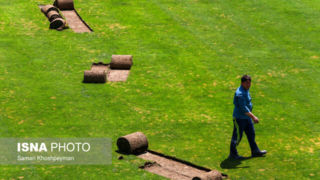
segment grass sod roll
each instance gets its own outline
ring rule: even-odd
[[[39,6],[41,10],[46,16],[48,19],[50,23],[49,29],[63,30],[65,28],[66,22],[62,17],[59,12],[59,10],[55,7],[51,5],[45,5],[43,6]]]
[[[56,0],[54,3],[54,5],[60,9],[61,10],[74,10],[74,4],[73,0]]]
[[[59,10],[57,9],[58,8],[52,5],[45,5],[41,7],[41,11],[46,15],[47,15],[49,11],[54,11],[59,12]]]
[[[84,78],[83,82],[86,83],[105,83],[106,81],[106,75],[105,71],[98,71],[86,70],[88,71],[84,71]]]
[[[130,69],[133,63],[132,59],[132,55],[112,55],[111,59],[110,68],[113,69]]]
[[[55,19],[58,18],[62,18],[60,14],[58,13],[60,12],[53,11],[49,11],[47,14],[47,16],[50,22],[51,22]]]
[[[59,17],[54,19],[50,22],[50,28],[53,29],[59,30],[59,31],[64,29],[65,28],[65,24],[66,24],[65,20]]]
[[[146,136],[141,132],[134,132],[136,133],[129,134],[125,136],[118,138],[117,143],[118,148],[120,152],[128,154],[138,154],[147,151],[148,147],[148,141]]]
[[[199,175],[192,178],[192,180],[221,180],[223,179],[223,175],[218,171],[217,170],[214,170],[207,172]]]

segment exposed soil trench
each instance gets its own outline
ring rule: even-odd
[[[59,8],[62,14],[65,18],[68,25],[74,32],[79,33],[88,32],[92,32],[92,30],[82,19],[75,9],[73,0],[55,0],[54,5]]]
[[[110,64],[105,64],[101,62],[97,63],[93,63],[91,67],[91,70],[87,71],[85,71],[84,76],[84,82],[89,83],[105,83],[106,81],[115,82],[123,81],[127,81],[130,71],[130,69],[132,65],[132,56],[130,55],[112,55],[112,59]]]
[[[62,15],[64,16],[68,25],[74,32],[79,33],[88,32],[92,32],[91,28],[83,21],[76,11],[77,10],[61,10]]]
[[[152,173],[157,174],[164,177],[175,180],[220,180],[227,177],[227,175],[223,174],[216,170],[213,170],[193,164],[189,162],[151,150],[148,150],[148,141],[145,135],[141,132],[137,132],[118,138],[117,143],[119,150],[118,152],[125,154],[134,154],[138,157],[147,161],[143,166],[139,167]]]
[[[145,165],[140,167],[141,168],[146,170],[152,173],[157,174],[170,179],[177,180],[189,180],[194,178],[202,174],[208,173],[212,170],[208,169],[198,167],[198,169],[194,164],[192,167],[191,162],[187,164],[173,157],[169,158],[162,155],[153,151],[148,150],[148,151],[142,154],[136,156],[138,156],[138,157],[151,162],[146,162]]]

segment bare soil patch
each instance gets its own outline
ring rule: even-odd
[[[193,164],[189,162],[170,156],[150,150],[148,150],[148,141],[145,135],[141,132],[137,132],[118,138],[117,143],[120,153],[129,154],[134,154],[138,157],[147,161],[143,166],[139,167],[152,173],[157,174],[170,179],[177,180],[188,180],[192,179],[197,180],[220,180],[227,177],[227,175],[223,174],[216,170],[213,170]]]

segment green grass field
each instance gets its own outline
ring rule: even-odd
[[[60,32],[48,29],[49,24],[46,18],[39,10],[37,4],[52,4],[51,0],[0,0],[0,137],[112,137],[112,165],[103,166],[75,165],[0,165],[0,179],[165,179],[137,168],[144,162],[134,156],[126,156],[120,162],[115,142],[119,136],[142,130],[147,135],[151,149],[226,173],[233,179],[319,179],[320,173],[320,77],[320,22],[320,2],[315,0],[252,0],[242,1],[220,0],[102,0],[89,1],[75,0],[75,6],[81,16],[95,32],[93,33],[76,34],[70,29]],[[253,113],[260,118],[260,123],[256,125],[256,140],[260,148],[269,150],[266,157],[249,159],[238,164],[226,164],[233,125],[232,118],[234,92],[240,84],[239,78],[246,73],[253,77],[251,92],[254,106]],[[92,62],[104,61],[109,62],[112,54],[132,54],[135,60],[128,81],[124,83],[90,84],[83,84],[83,71],[89,69]],[[249,156],[250,150],[245,135],[238,149],[240,155]]]

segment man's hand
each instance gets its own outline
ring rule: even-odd
[[[254,122],[255,123],[259,123],[259,119],[253,114],[251,112],[247,112],[246,115],[250,117]]]
[[[253,116],[252,121],[253,119],[254,123],[259,123],[259,119],[255,116]]]

